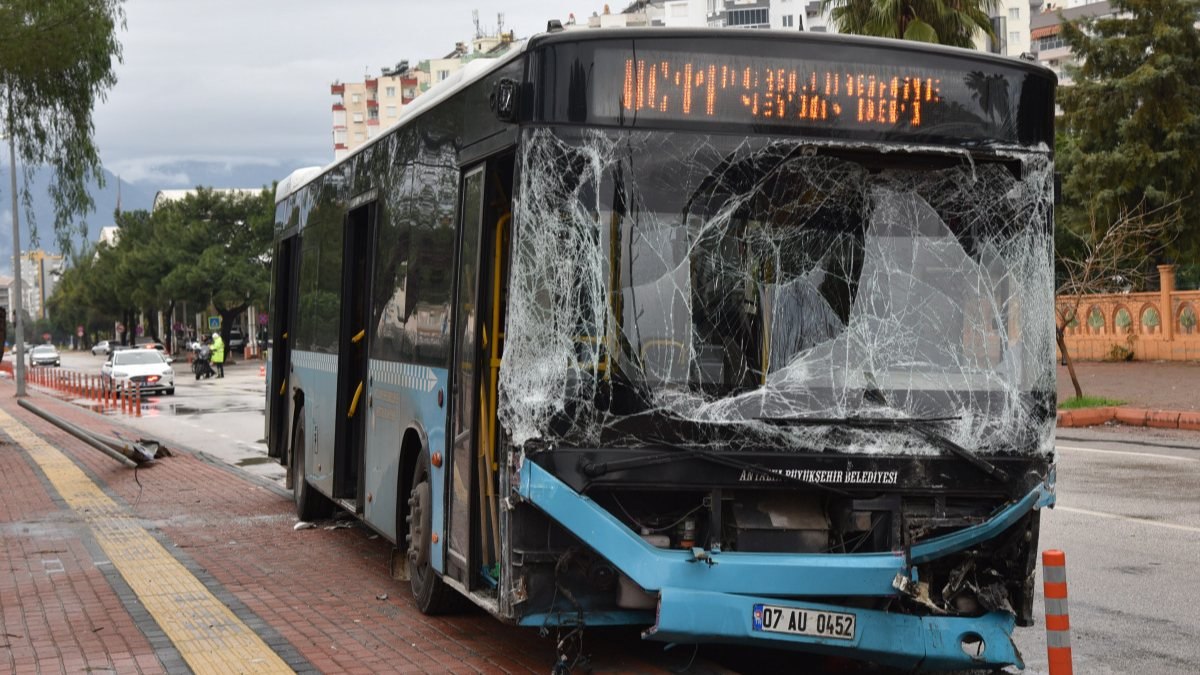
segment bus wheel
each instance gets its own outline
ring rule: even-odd
[[[432,615],[454,612],[463,606],[463,597],[445,584],[433,568],[431,562],[432,534],[431,509],[432,503],[429,453],[423,449],[418,456],[412,488],[408,501],[408,533],[406,537],[410,584],[418,607],[423,614]]]
[[[298,519],[305,521],[312,521],[331,517],[333,510],[332,502],[312,488],[306,479],[305,459],[306,449],[305,417],[302,407],[298,412],[292,440],[293,493]]]

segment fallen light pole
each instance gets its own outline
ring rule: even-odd
[[[169,450],[156,441],[144,439],[132,443],[119,441],[91,432],[43,410],[30,403],[25,397],[17,402],[23,407],[86,443],[125,465],[131,467],[136,467],[171,454]]]

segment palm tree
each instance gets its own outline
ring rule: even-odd
[[[831,7],[830,20],[839,32],[918,41],[970,48],[977,33],[981,31],[989,37],[995,38],[989,14],[999,5],[999,0],[821,0],[822,12]]]

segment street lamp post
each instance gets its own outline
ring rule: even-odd
[[[12,212],[13,280],[12,310],[14,326],[13,368],[17,397],[25,397],[25,375],[23,349],[22,288],[20,265],[20,250],[19,211],[17,190],[15,140],[12,88],[10,83],[8,90],[8,123],[7,134],[9,143],[10,157]]]

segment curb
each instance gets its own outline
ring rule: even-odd
[[[1057,411],[1057,426],[1061,428],[1086,427],[1104,424],[1112,422],[1129,426],[1200,431],[1200,412],[1168,411],[1121,407],[1101,407],[1093,408]]]

